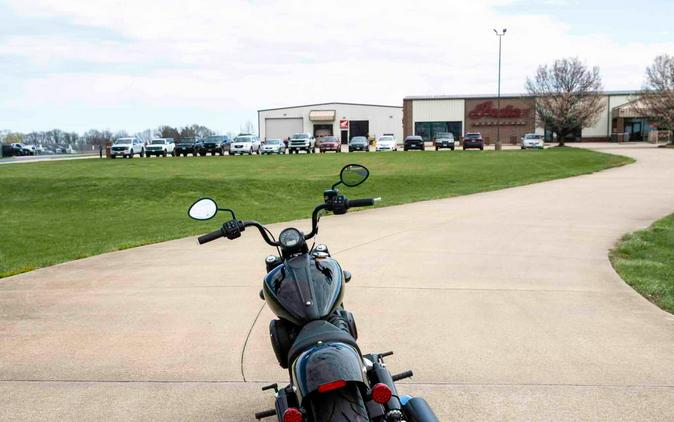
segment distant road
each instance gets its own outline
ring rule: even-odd
[[[8,157],[0,158],[0,164],[30,163],[43,161],[66,160],[84,159],[93,158],[99,158],[99,154],[71,154],[67,155],[54,155],[32,156],[26,156]]]

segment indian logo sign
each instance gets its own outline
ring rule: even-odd
[[[473,110],[468,113],[469,119],[478,120],[484,118],[503,118],[507,119],[528,118],[531,109],[525,108],[519,108],[512,105],[506,105],[505,107],[501,107],[500,112],[496,108],[493,101],[485,101],[476,105]]]

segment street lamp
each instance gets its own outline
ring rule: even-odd
[[[495,28],[494,31],[498,37],[499,41],[499,50],[498,73],[498,83],[497,106],[497,135],[496,139],[495,148],[497,151],[501,150],[500,129],[500,104],[501,82],[501,44],[502,38],[505,34],[507,30],[505,27],[500,34]]]

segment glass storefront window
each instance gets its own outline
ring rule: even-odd
[[[421,136],[424,141],[430,141],[439,133],[445,133],[449,132],[453,133],[455,139],[460,139],[462,132],[462,122],[438,121],[440,122],[415,122],[415,135]]]

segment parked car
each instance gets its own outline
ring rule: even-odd
[[[186,156],[191,153],[194,157],[198,154],[198,150],[199,146],[197,143],[198,139],[194,137],[183,137],[176,143],[175,148],[175,155],[178,156],[182,155]]]
[[[153,155],[157,156],[157,157],[161,156],[165,157],[169,155],[175,155],[175,144],[173,138],[156,138],[151,140],[149,144],[146,148],[146,156],[149,157]]]
[[[484,148],[484,140],[479,132],[473,132],[471,133],[467,133],[464,135],[463,146],[463,150],[469,149],[473,148],[483,150]]]
[[[367,138],[363,136],[357,136],[352,138],[350,142],[348,147],[350,152],[358,151],[362,151],[369,152],[370,148],[369,147],[369,143]]]
[[[260,153],[260,143],[259,139],[256,135],[248,134],[240,134],[231,142],[229,151],[230,155],[237,154],[247,154]]]
[[[449,132],[445,133],[437,133],[433,141],[434,147],[437,152],[440,148],[448,148],[453,151],[455,148],[455,139],[453,133]]]
[[[222,155],[229,151],[230,144],[230,140],[228,136],[222,136],[214,135],[206,137],[203,141],[203,149],[200,151],[201,155],[205,155],[210,152],[212,156],[217,154]]]
[[[14,156],[15,153],[14,150],[10,144],[1,144],[1,150],[0,157],[9,157]]]
[[[115,140],[111,148],[111,158],[114,159],[119,156],[122,156],[124,158],[133,158],[135,154],[139,154],[142,158],[145,154],[145,147],[142,141],[136,137],[123,137]],[[67,153],[67,149],[63,152]]]
[[[413,136],[407,136],[404,141],[404,151],[407,151],[411,149],[418,149],[424,151],[425,149],[425,144],[423,138],[420,136],[411,135]]]
[[[397,151],[397,143],[393,135],[383,135],[377,140],[376,147],[376,151]]]
[[[261,146],[261,154],[284,154],[286,150],[285,143],[280,139],[267,139]]]
[[[309,153],[315,153],[315,139],[312,134],[308,133],[295,133],[291,138],[289,142],[289,153],[298,153],[303,150]]]
[[[319,138],[318,143],[319,152],[324,153],[329,151],[333,151],[339,153],[341,152],[341,141],[335,136],[324,136]]]
[[[10,146],[11,151],[11,155],[15,156],[19,156],[32,155],[32,151],[25,146],[24,144],[20,143],[11,143]]]
[[[534,133],[526,133],[521,139],[521,149],[533,148],[544,149],[544,139],[543,135],[538,134]]]
[[[36,150],[34,145],[25,144],[21,144],[23,148],[26,153],[25,155],[36,155]]]

